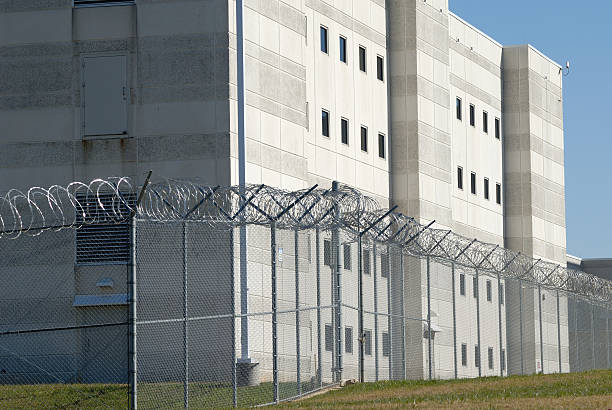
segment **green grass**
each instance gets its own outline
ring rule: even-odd
[[[498,377],[444,381],[393,381],[352,385],[302,400],[281,404],[282,408],[402,408],[410,407],[437,408],[612,408],[612,370],[599,370],[580,373],[526,376]],[[76,384],[72,385],[0,385],[0,409],[94,408],[126,408],[128,403],[128,389],[126,385],[110,384]],[[183,408],[183,384],[173,383],[145,384],[140,383],[139,388],[139,408]],[[232,389],[228,384],[190,383],[190,403],[192,408],[226,408],[232,406]],[[244,407],[271,402],[273,393],[271,383],[263,383],[259,386],[238,388],[239,406]],[[281,398],[289,398],[296,394],[294,383],[284,383],[279,386]],[[306,390],[312,387],[305,383],[302,388]]]

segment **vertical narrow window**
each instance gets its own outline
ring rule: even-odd
[[[485,111],[483,111],[483,132],[488,134],[488,113]]]
[[[501,284],[499,286],[499,296],[500,304],[503,305],[504,305],[504,286],[505,285]]]
[[[359,46],[359,67],[362,72],[366,72],[367,71],[366,66],[366,48],[362,46]]]
[[[323,53],[328,54],[328,31],[326,27],[322,26],[320,26],[320,48]]]
[[[325,340],[325,350],[331,352],[333,349],[333,329],[331,324],[325,324],[325,332],[324,330],[325,336],[324,334]]]
[[[501,137],[501,127],[500,120],[499,118],[495,118],[495,137],[496,139],[500,139]]]
[[[390,355],[390,336],[388,332],[383,332],[382,335],[382,351],[383,357],[389,357]]]
[[[367,127],[363,126],[361,126],[361,150],[365,152],[369,151],[368,150],[368,140],[367,142],[368,136],[368,132]]]
[[[472,104],[469,105],[470,124],[470,125],[474,127],[475,125],[475,106]]]
[[[458,189],[464,190],[463,189],[463,169],[462,167],[458,167],[457,170],[457,183]]]
[[[501,184],[497,183],[496,186],[496,203],[501,205]]]
[[[471,175],[471,193],[475,195],[477,194],[476,183],[476,173],[472,172]]]
[[[467,344],[463,343],[462,345],[461,343],[461,362],[462,366],[467,366]]]
[[[489,200],[489,180],[488,178],[484,178],[484,198],[488,200]]]
[[[389,255],[387,254],[381,254],[381,277],[386,278],[390,277],[389,276]]]
[[[364,345],[365,355],[372,355],[372,334],[371,330],[364,329]]]
[[[382,56],[377,56],[377,79],[381,81],[384,81],[384,60]]]
[[[331,241],[329,240],[324,240],[323,243],[323,249],[324,265],[331,267]]]
[[[480,350],[478,345],[476,345],[475,348],[474,352],[475,354],[475,366],[476,368],[480,368]]]
[[[351,249],[351,245],[346,243],[343,247],[344,268],[345,270],[349,270],[349,272],[352,268]]]
[[[492,370],[493,368],[494,370],[494,349],[491,347],[489,347],[488,350],[488,368]]]
[[[365,275],[370,275],[371,272],[370,267],[370,251],[367,249],[363,249],[362,253],[363,261],[362,259],[363,267],[363,271]]]
[[[325,110],[322,110],[322,135],[326,137],[330,137],[329,130],[329,112]]]
[[[461,121],[462,119],[462,102],[461,98],[457,97],[456,100],[456,118]]]
[[[460,295],[465,296],[465,274],[461,273],[459,277],[459,283],[460,291]]]
[[[474,276],[473,279],[473,296],[474,298],[478,298],[479,289],[478,288],[478,280],[476,276]]]
[[[349,123],[348,119],[342,117],[341,122],[341,142],[344,144],[348,145],[349,143]]]
[[[347,47],[346,49],[347,42],[346,38],[340,35],[339,40],[339,58],[341,62],[347,63]]]
[[[353,329],[354,328],[346,326],[348,327],[345,327],[345,352],[348,353],[353,353]]]
[[[505,349],[502,349],[501,352],[501,368],[502,372],[506,370],[506,364],[505,353]]]
[[[490,302],[492,301],[492,284],[490,280],[487,280],[486,283],[486,291],[487,301]]]
[[[378,152],[379,158],[385,159],[385,136],[382,134],[378,134]]]

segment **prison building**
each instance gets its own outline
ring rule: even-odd
[[[423,222],[508,248],[539,259],[565,265],[565,235],[562,90],[562,67],[530,45],[508,46],[500,44],[450,11],[447,0],[383,1],[263,0],[244,1],[245,157],[241,164],[239,126],[236,2],[232,0],[23,0],[0,3],[0,153],[1,189],[48,185],[121,174],[141,180],[147,169],[166,177],[196,178],[208,185],[236,185],[242,168],[247,182],[293,190],[340,181],[373,196],[383,207],[399,204],[399,211]],[[427,376],[428,360],[435,360],[435,377],[450,378],[453,353],[465,358],[461,376],[557,371],[557,351],[562,351],[562,371],[569,371],[567,299],[561,296],[562,315],[538,314],[540,304],[546,313],[557,298],[536,289],[455,269],[456,281],[448,284],[450,265],[431,270],[433,329],[424,329],[422,321],[426,314],[427,260],[403,259],[405,276],[391,286],[403,295],[405,314],[417,319],[398,336],[381,324],[381,337],[403,340],[409,353],[402,374],[416,379]],[[47,277],[49,287],[63,283],[58,312],[79,317],[111,301],[126,310],[126,259],[112,254],[93,260],[82,259],[79,237],[66,233],[53,265],[58,278]],[[462,325],[455,348],[450,336],[450,285],[456,291]],[[37,296],[15,285],[0,290],[0,298],[28,305]],[[347,316],[345,333],[347,355],[358,345],[354,317]],[[76,341],[63,344],[61,355],[86,355],[86,343]],[[252,344],[248,354],[269,368],[269,353]],[[505,308],[520,298],[530,309],[522,314],[522,330],[515,310]],[[428,353],[427,330],[435,334],[436,350],[432,358]],[[479,346],[474,310],[481,309],[482,334]],[[258,253],[255,233],[249,235],[249,255]],[[254,286],[247,303],[264,303]],[[560,342],[551,330],[561,324],[563,330]],[[263,319],[249,327],[267,331]],[[483,365],[491,348],[495,353],[490,365]],[[218,263],[236,269],[240,261]],[[69,370],[76,365],[71,359],[61,365]],[[501,327],[504,347],[495,336]],[[501,316],[495,307],[504,298]],[[40,270],[48,260],[39,255]],[[172,357],[161,351],[151,355]],[[3,273],[15,272],[7,265]]]

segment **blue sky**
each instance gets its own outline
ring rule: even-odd
[[[579,2],[575,0],[514,0],[510,1],[490,0],[449,0],[450,10],[504,45],[512,45],[529,43],[563,66],[568,59],[571,63],[570,75],[564,78],[565,177],[566,199],[567,252],[584,258],[595,257],[612,257],[612,102],[612,33],[610,22],[612,15],[612,0],[596,0],[588,2]]]

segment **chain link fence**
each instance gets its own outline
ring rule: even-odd
[[[138,189],[119,181],[100,181],[79,187],[76,192],[47,190],[43,202],[30,195],[20,196],[29,206],[10,200],[12,213],[21,212],[19,230],[0,212],[3,229],[1,268],[5,283],[0,292],[0,389],[16,390],[37,384],[50,391],[69,391],[76,403],[95,396],[101,386],[116,391],[122,405],[134,408],[249,407],[291,400],[352,379],[367,382],[383,380],[442,379],[579,371],[612,367],[611,284],[586,274],[528,259],[519,254],[435,230],[392,212],[368,209],[368,199],[335,185],[334,190],[287,193],[258,186],[242,193],[237,189],[205,188],[173,181]],[[96,402],[101,406],[117,406],[116,394],[111,402]]]

